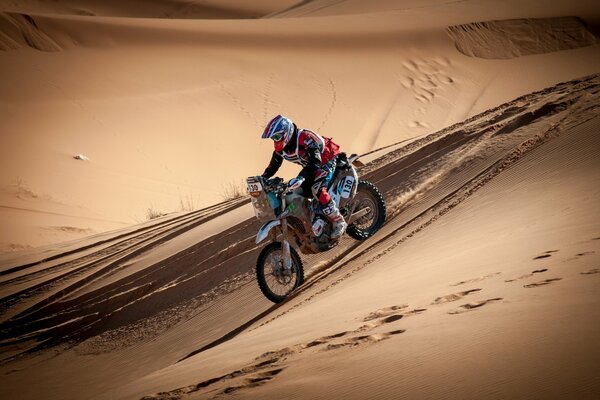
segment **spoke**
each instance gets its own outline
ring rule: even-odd
[[[369,195],[363,195],[359,197],[358,207],[356,212],[363,209],[368,207],[371,211],[361,217],[354,223],[359,229],[364,230],[368,230],[376,221],[378,216],[378,212],[376,202]]]
[[[281,250],[275,250],[265,259],[264,271],[265,281],[270,290],[275,294],[279,296],[289,293],[294,287],[296,279],[296,270],[295,265],[290,274],[284,274],[282,270],[283,266],[282,254]]]

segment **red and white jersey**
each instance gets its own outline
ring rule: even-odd
[[[316,152],[320,155],[321,161],[321,165],[325,164],[335,157],[339,152],[339,146],[333,142],[330,138],[325,138],[312,131],[306,129],[298,130],[295,146],[287,146],[284,150],[279,153],[283,158],[289,161],[300,165],[305,166],[310,162],[309,153]],[[291,151],[289,151],[289,147],[293,147]]]
[[[281,166],[284,159],[302,166],[302,170],[299,175],[312,180],[319,174],[323,166],[333,159],[340,152],[339,147],[331,138],[323,137],[307,129],[297,130],[297,132],[288,144],[280,151],[275,150],[272,155],[271,160],[262,176],[268,178],[274,175]]]

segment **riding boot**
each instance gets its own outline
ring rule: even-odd
[[[332,231],[330,235],[331,239],[336,239],[342,236],[348,226],[333,200],[330,200],[328,204],[323,207],[323,212],[328,218],[332,224]]]

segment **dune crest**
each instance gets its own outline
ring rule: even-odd
[[[40,13],[47,14],[141,18],[190,19],[251,19],[258,18],[294,4],[295,0],[256,0],[251,2],[242,0],[205,0],[201,1],[185,0],[139,0],[117,1],[95,0],[56,0],[52,1],[34,0],[27,1],[13,1],[2,6],[5,11],[29,13],[34,14]]]
[[[63,48],[57,41],[41,30],[32,16],[26,14],[12,13],[5,13],[0,13],[0,50],[4,51],[28,47],[41,51],[50,52],[54,52],[61,51]]]
[[[597,41],[594,35],[588,31],[579,18],[575,17],[560,17],[552,18],[517,19],[486,21],[450,26],[446,31],[454,42],[458,51],[468,56],[490,59],[507,59],[527,55],[540,54],[594,45]]]

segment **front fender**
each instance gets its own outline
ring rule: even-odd
[[[263,241],[268,235],[272,228],[273,228],[281,224],[281,220],[271,220],[263,225],[259,230],[257,234],[256,240],[256,244],[257,244]]]

